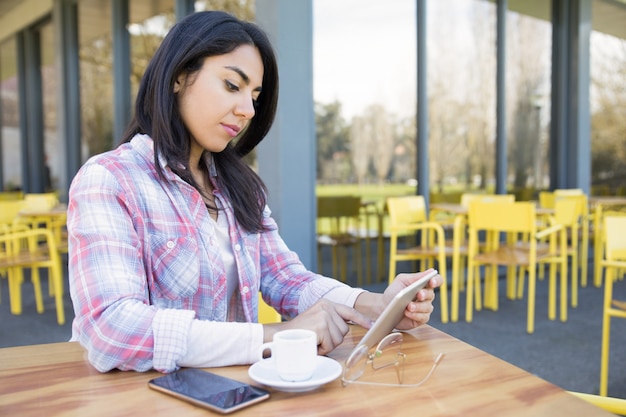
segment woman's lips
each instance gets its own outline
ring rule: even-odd
[[[237,125],[222,124],[222,125],[228,134],[232,137],[234,137],[239,133],[240,129]]]

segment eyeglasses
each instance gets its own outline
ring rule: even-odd
[[[388,335],[380,341],[373,352],[370,352],[367,346],[361,346],[361,348],[353,352],[347,360],[343,371],[342,380],[342,385],[345,387],[350,384],[358,384],[380,386],[417,387],[421,385],[427,381],[443,358],[443,353],[439,353],[427,375],[420,381],[416,383],[404,383],[404,364],[407,356],[401,350],[403,338],[401,333],[394,332]],[[392,366],[396,369],[398,384],[363,381],[358,380],[364,373],[369,363],[374,371]]]

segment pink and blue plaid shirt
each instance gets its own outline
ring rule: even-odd
[[[241,229],[235,220],[231,206],[218,189],[215,194],[225,208],[218,214],[226,217],[239,280],[233,300],[226,300],[226,278],[213,222],[199,193],[161,163],[168,181],[161,181],[155,169],[152,139],[138,134],[132,141],[111,151],[92,158],[81,168],[71,184],[68,212],[70,290],[75,312],[72,340],[77,340],[87,349],[90,362],[100,371],[115,369],[144,371],[152,368],[166,372],[176,369],[178,361],[187,353],[188,333],[194,319],[213,322],[214,326],[202,348],[215,353],[215,366],[254,362],[262,339],[262,326],[256,323],[258,308],[257,291],[262,291],[265,300],[285,317],[294,317],[331,291],[339,290],[351,304],[361,290],[351,289],[338,281],[309,272],[280,237],[275,223],[266,208],[264,222],[270,231],[251,234]]]

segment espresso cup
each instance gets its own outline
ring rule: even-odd
[[[310,330],[298,329],[290,329],[277,332],[274,334],[272,342],[265,343],[261,346],[260,355],[269,350],[271,353],[271,360],[279,377],[284,381],[291,382],[296,382],[308,380],[312,377],[315,368],[317,353],[317,337],[316,333]]]

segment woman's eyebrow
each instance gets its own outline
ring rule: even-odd
[[[250,80],[247,74],[240,68],[236,66],[225,66],[225,68],[235,72],[240,76],[246,85],[250,85]],[[259,87],[254,90],[258,91],[261,91],[261,87]]]
[[[237,73],[247,85],[248,84],[250,83],[250,80],[247,74],[242,70],[238,67],[234,66],[225,66],[225,68],[233,71]]]

